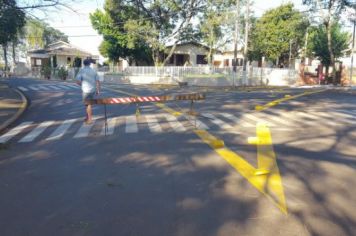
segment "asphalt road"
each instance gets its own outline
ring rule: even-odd
[[[142,235],[146,236],[253,235],[355,235],[356,229],[356,144],[356,98],[354,93],[340,90],[329,90],[325,91],[294,89],[260,90],[223,90],[188,87],[184,88],[122,85],[105,85],[101,97],[125,97],[133,95],[144,96],[196,92],[206,92],[206,100],[194,103],[195,116],[189,116],[190,101],[170,102],[161,107],[154,103],[145,103],[140,106],[140,116],[135,117],[136,105],[113,105],[107,107],[109,133],[104,136],[104,107],[99,105],[94,108],[95,121],[92,126],[83,125],[84,111],[79,88],[67,82],[21,79],[12,79],[9,84],[22,90],[30,102],[30,106],[22,117],[11,127],[0,135],[0,235],[8,236],[39,235]],[[258,169],[266,154],[272,161],[271,174],[255,175],[246,174],[246,169]],[[260,146],[249,143],[248,138],[256,136],[257,124],[268,125],[262,135],[265,141]],[[254,106],[268,104],[287,95],[291,98],[257,112]],[[210,137],[215,137],[219,144],[211,142]],[[223,140],[225,147],[218,146]]]

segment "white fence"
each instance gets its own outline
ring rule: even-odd
[[[115,83],[149,84],[177,84],[178,81],[187,82],[191,85],[206,86],[218,86],[263,85],[272,85],[277,86],[292,85],[296,83],[298,76],[298,72],[294,70],[274,68],[261,68],[249,66],[245,73],[242,67],[237,67],[236,73],[233,71],[233,67],[226,67],[222,68],[205,66],[203,67],[127,67],[122,73],[114,73],[106,68],[97,70],[102,81],[106,82]],[[69,68],[67,80],[72,80],[75,76],[77,68]],[[38,68],[32,70],[32,76],[41,77],[40,69]],[[56,72],[54,69],[51,78],[55,78],[58,77]]]
[[[204,66],[205,67],[127,67],[123,73],[124,77],[129,79],[133,83],[175,83],[178,81],[185,81],[191,84],[202,85],[210,85],[208,84],[225,86],[234,85],[260,85],[264,84],[273,85],[290,85],[295,83],[299,74],[296,70],[273,68],[261,68],[249,66],[245,73],[242,67],[237,67],[235,73],[232,67],[222,67],[224,68]]]

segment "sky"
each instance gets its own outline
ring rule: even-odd
[[[98,48],[103,38],[92,28],[90,23],[89,14],[93,12],[97,9],[102,9],[105,0],[75,0],[79,2],[70,6],[75,9],[77,13],[67,10],[56,11],[49,13],[45,20],[53,27],[68,35],[70,43],[84,50],[96,55],[100,55]],[[283,3],[293,2],[297,9],[304,10],[307,8],[302,5],[302,0],[287,1],[285,0],[253,0],[252,10],[253,10],[255,16],[261,16],[266,10],[277,7]],[[103,59],[101,56],[101,62]]]

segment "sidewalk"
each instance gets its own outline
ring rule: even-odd
[[[9,88],[5,81],[4,80],[0,80],[0,132],[4,130],[6,128],[18,118],[23,113],[27,106],[27,100],[24,96],[20,91]]]

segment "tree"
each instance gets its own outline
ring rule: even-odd
[[[27,18],[26,27],[24,28],[26,28],[25,32],[27,41],[30,48],[43,48],[52,43],[56,42],[60,40],[65,42],[69,42],[68,37],[62,32],[49,26],[47,23],[31,18]]]
[[[7,52],[9,42],[14,41],[17,37],[18,33],[25,23],[25,14],[22,10],[18,9],[15,0],[0,0],[0,43],[3,49],[5,65],[5,71],[9,70],[8,69],[8,65]]]
[[[300,47],[303,43],[306,29],[309,23],[305,16],[294,8],[293,4],[289,3],[268,11],[259,19],[257,21],[253,30],[251,41],[252,45],[249,55],[260,56],[265,56],[267,60],[273,60],[277,66],[280,62],[287,63],[291,51],[292,55],[296,56]]]
[[[152,60],[150,54],[148,46],[142,41],[136,41],[135,44],[131,45],[128,44],[128,35],[123,28],[123,25],[115,22],[119,22],[126,17],[124,15],[120,17],[116,15],[115,11],[111,11],[116,8],[116,2],[112,1],[105,1],[104,12],[98,10],[91,14],[90,18],[93,28],[97,30],[99,34],[103,35],[104,40],[99,47],[99,50],[102,55],[109,58],[111,61],[116,62],[121,58],[125,59],[131,64],[135,61],[143,61],[147,63],[147,64],[151,64]]]
[[[352,1],[346,0],[303,0],[303,4],[309,5],[312,11],[318,13],[322,23],[325,27],[326,32],[327,36],[327,44],[328,52],[330,56],[330,63],[333,67],[333,83],[336,84],[336,75],[334,72],[336,71],[335,64],[335,56],[333,52],[332,39],[332,25],[337,22],[339,18],[342,11],[348,6],[352,6]]]
[[[224,0],[207,0],[207,6],[205,10],[200,18],[201,25],[200,26],[200,33],[202,42],[206,44],[210,48],[207,56],[207,60],[210,65],[213,51],[217,48],[221,47],[228,43],[232,39],[228,37],[224,37],[231,28],[229,28],[231,21],[230,23],[229,19],[233,19],[232,14],[226,10],[231,6],[232,2]]]
[[[328,47],[328,36],[326,29],[323,24],[317,27],[313,27],[310,31],[310,37],[309,35],[310,42],[308,45],[308,54],[312,54],[320,60],[322,64],[326,66],[326,71],[328,71],[329,66],[331,66],[333,62]],[[331,43],[332,47],[331,52],[335,59],[339,58],[339,57],[343,56],[345,50],[348,49],[350,38],[349,33],[342,31],[339,23],[336,22],[330,27],[331,31]]]
[[[205,6],[205,0],[169,0],[165,1],[149,0],[106,0],[104,8],[105,12],[96,11],[96,15],[101,15],[102,22],[108,23],[111,25],[95,24],[100,22],[98,16],[92,19],[93,26],[100,32],[100,28],[111,27],[110,36],[118,39],[121,49],[136,49],[141,46],[149,48],[151,57],[156,65],[164,65],[169,59],[173,53],[177,44],[181,39],[182,34],[190,25],[192,18],[198,14],[201,9]],[[173,45],[166,58],[163,53],[166,46],[170,41]],[[110,32],[110,29],[105,30]]]

